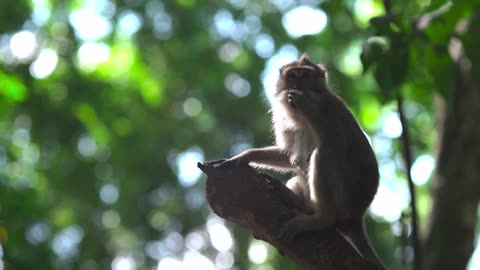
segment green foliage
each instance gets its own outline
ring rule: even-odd
[[[393,136],[385,133],[385,116],[396,112],[391,101],[400,90],[406,97],[407,117],[411,118],[415,155],[431,153],[436,140],[433,124],[433,97],[438,93],[448,98],[453,82],[455,64],[449,54],[448,43],[454,36],[461,41],[473,67],[479,69],[479,16],[473,16],[475,1],[392,1],[392,14],[382,13],[381,1],[322,1],[315,7],[327,12],[327,26],[320,33],[292,38],[282,22],[283,15],[298,5],[287,1],[150,1],[0,1],[0,261],[9,269],[119,269],[117,263],[135,264],[138,269],[154,269],[162,259],[185,261],[191,258],[229,263],[233,254],[236,269],[253,269],[248,252],[252,237],[233,224],[222,225],[211,212],[204,198],[204,178],[198,179],[196,161],[224,158],[252,145],[259,146],[272,143],[268,112],[269,89],[264,89],[263,77],[271,64],[273,72],[280,68],[279,57],[284,50],[298,56],[305,51],[328,66],[333,90],[343,97],[372,139],[383,173],[382,178],[383,190],[391,188],[401,194],[406,185],[398,167],[398,149]],[[367,222],[372,239],[390,269],[401,269],[401,237],[407,232],[392,229],[405,220],[385,220],[380,216]],[[264,265],[275,269],[295,269],[293,263],[269,247]],[[211,228],[228,228],[234,239],[233,247],[223,250],[214,239],[216,231]],[[35,40],[11,47],[11,38],[23,30],[35,35]],[[429,202],[427,184],[421,187],[421,210],[424,225]],[[456,34],[455,29],[462,19],[470,20],[469,28]],[[398,219],[407,201],[404,197],[395,210]],[[424,26],[418,27],[421,16],[432,18]],[[97,37],[82,36],[82,26]],[[75,16],[86,16],[76,25]]]

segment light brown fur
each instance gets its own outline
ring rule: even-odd
[[[245,162],[269,168],[294,171],[296,176],[287,182],[287,186],[296,194],[304,206],[305,212],[314,214],[297,216],[283,227],[280,235],[281,239],[289,240],[299,233],[334,226],[343,234],[366,259],[375,264],[382,265],[369,245],[363,224],[363,217],[373,199],[378,187],[379,176],[377,163],[369,142],[352,114],[341,98],[330,92],[327,86],[327,74],[324,66],[313,64],[305,53],[300,59],[281,68],[275,99],[272,106],[272,118],[276,142],[275,146],[251,149],[232,158],[226,162]]]

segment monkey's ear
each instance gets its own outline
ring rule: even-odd
[[[309,62],[311,61],[309,55],[306,53],[305,53],[300,57],[299,62],[302,63],[303,63],[307,61]]]
[[[326,66],[323,64],[317,64],[318,68],[321,70],[324,75],[325,82],[328,82],[328,72]]]

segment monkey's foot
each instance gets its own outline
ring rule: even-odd
[[[310,231],[321,230],[333,224],[333,222],[328,222],[324,220],[319,216],[315,215],[301,215],[295,217],[282,227],[279,234],[279,239],[283,241],[290,241],[299,234]]]

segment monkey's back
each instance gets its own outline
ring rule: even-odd
[[[347,122],[344,126],[344,130],[342,131],[345,135],[347,144],[344,158],[346,162],[347,177],[350,184],[346,186],[351,188],[347,192],[353,202],[352,207],[357,208],[352,212],[356,213],[360,212],[365,213],[373,199],[377,191],[379,182],[379,174],[377,161],[372,148],[365,134],[356,120],[341,98],[337,97],[338,107],[344,115]]]

